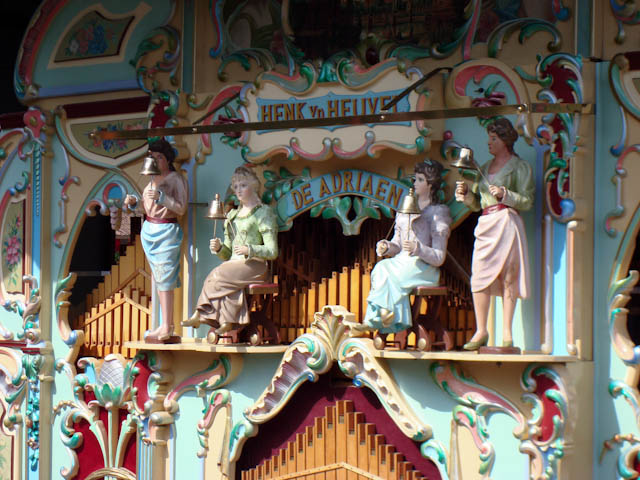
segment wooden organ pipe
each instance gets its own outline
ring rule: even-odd
[[[384,435],[377,434],[375,425],[365,422],[364,413],[353,411],[353,402],[343,399],[332,406],[326,406],[324,417],[316,417],[312,425],[307,426],[273,456],[255,467],[241,472],[241,480],[261,480],[265,479],[352,480],[379,479],[400,480],[421,480],[426,478],[409,463],[405,460],[403,454],[396,451],[394,446],[386,443]]]

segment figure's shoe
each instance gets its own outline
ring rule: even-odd
[[[463,349],[469,351],[473,351],[477,350],[481,347],[486,345],[488,341],[489,336],[488,333],[484,335],[477,341],[470,341],[463,346]]]
[[[230,322],[228,322],[223,324],[218,328],[216,330],[217,335],[221,335],[228,332],[234,328],[234,324]]]
[[[181,325],[185,327],[190,327],[197,328],[201,325],[202,321],[201,322],[200,314],[198,310],[196,310],[194,314],[188,319],[181,322]]]
[[[513,347],[514,343],[513,344],[513,340],[503,340],[502,345],[504,347]]]
[[[386,328],[390,327],[392,323],[395,316],[394,312],[384,308],[380,308],[380,320],[384,328]]]
[[[174,331],[173,326],[166,331],[159,333],[158,333],[156,337],[159,342],[164,342],[166,341],[173,335]]]
[[[143,336],[143,340],[146,342],[150,342],[151,343],[157,341],[157,335],[155,331],[156,330],[149,330],[145,332]]]
[[[357,333],[364,333],[368,332],[372,330],[370,327],[365,324],[355,322],[351,322],[347,323],[343,322],[343,324],[346,324],[350,329],[351,330]]]

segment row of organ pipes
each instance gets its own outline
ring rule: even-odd
[[[273,279],[280,289],[265,313],[279,329],[281,342],[287,344],[309,330],[317,312],[325,305],[340,304],[362,321],[366,308],[366,300],[369,292],[371,271],[378,260],[375,251],[376,242],[388,235],[393,219],[369,220],[363,223],[359,236],[343,236],[339,222],[312,218],[307,213],[296,218],[291,230],[279,233],[279,257],[271,265]],[[132,242],[120,256],[119,264],[113,266],[111,271],[74,311],[72,325],[86,334],[82,355],[103,357],[111,353],[120,353],[127,357],[133,357],[137,351],[123,347],[126,341],[142,341],[142,335],[150,326],[151,288],[150,271],[142,250],[139,236],[135,235]],[[441,268],[441,284],[447,287],[448,294],[439,312],[440,324],[452,334],[456,348],[463,345],[476,329],[468,280],[471,261],[471,246],[469,242],[476,219],[468,219],[453,230],[449,241],[447,261]],[[422,303],[421,313],[425,314],[430,302]],[[414,338],[410,336],[409,345],[414,345]]]

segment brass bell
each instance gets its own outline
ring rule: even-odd
[[[214,238],[216,237],[217,225],[217,220],[222,220],[226,219],[226,217],[223,206],[222,202],[219,194],[215,194],[215,198],[211,201],[205,218],[214,219],[214,231],[213,229]]]
[[[471,170],[478,170],[478,167],[473,157],[473,152],[470,148],[464,147],[460,148],[457,156],[451,164],[454,167]]]
[[[421,214],[421,211],[418,205],[418,202],[413,188],[410,188],[408,194],[404,196],[400,207],[396,212],[407,214]]]
[[[143,175],[155,176],[161,174],[156,159],[149,154],[144,158],[143,168],[140,173]]]
[[[219,194],[215,194],[215,198],[211,201],[207,212],[205,218],[213,219],[215,220],[222,219],[226,219],[226,217],[223,206],[222,202]]]

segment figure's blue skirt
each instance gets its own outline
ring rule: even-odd
[[[181,227],[176,223],[156,224],[145,221],[142,226],[141,235],[142,245],[153,274],[156,285],[157,291],[170,291],[180,286],[179,271],[179,263],[180,249],[183,237]]]
[[[419,257],[406,254],[402,252],[394,257],[382,260],[376,264],[371,275],[371,289],[367,300],[368,304],[364,322],[368,326],[384,333],[395,333],[409,328],[412,323],[411,309],[409,296],[414,287],[428,285],[438,285],[440,273],[439,269],[422,261]],[[392,324],[387,328],[383,327],[380,317],[380,308],[384,308],[395,313]]]

